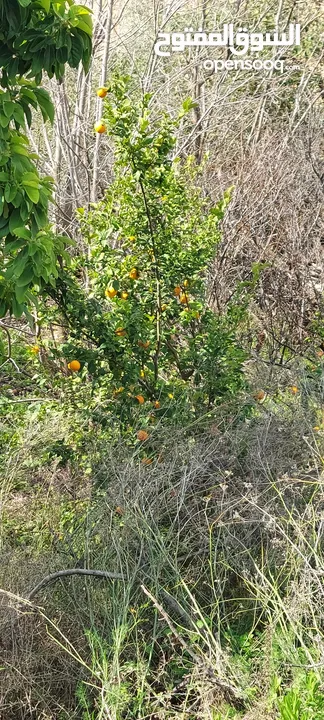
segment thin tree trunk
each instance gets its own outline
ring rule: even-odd
[[[105,41],[101,73],[101,86],[105,85],[107,81],[107,70],[110,48],[110,44],[112,25],[113,4],[115,0],[109,0],[106,23]],[[93,165],[93,172],[91,198],[92,202],[96,202],[99,170],[99,153],[100,135],[97,133],[94,152]],[[102,101],[98,97],[96,111],[96,121],[99,121],[101,117]]]

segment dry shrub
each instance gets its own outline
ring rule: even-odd
[[[225,187],[234,183],[235,190],[224,225],[223,239],[218,252],[212,279],[211,299],[215,307],[220,310],[231,296],[238,281],[245,280],[250,277],[252,264],[267,263],[256,291],[254,310],[256,327],[266,331],[270,355],[274,359],[278,358],[284,346],[300,349],[304,344],[313,315],[322,306],[323,280],[323,254],[321,240],[323,236],[323,179],[320,159],[322,142],[318,132],[310,127],[301,131],[298,137],[287,139],[280,130],[274,133],[269,130],[259,142],[250,148],[243,150],[241,157],[237,162],[229,161],[221,165],[217,187]]]

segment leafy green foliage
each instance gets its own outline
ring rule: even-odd
[[[84,6],[61,0],[38,0],[34,2],[30,0],[1,0],[0,7],[1,30],[0,59],[3,74],[2,85],[12,85],[15,80],[16,76],[22,77],[27,75],[39,84],[44,71],[51,77],[56,76],[59,80],[64,74],[64,69],[66,62],[72,67],[77,67],[81,60],[87,72],[91,57],[91,36],[92,30],[91,11]]]
[[[31,152],[25,132],[26,126],[31,126],[33,110],[39,110],[44,121],[54,122],[54,108],[48,92],[40,86],[43,70],[51,77],[62,78],[66,63],[75,68],[81,61],[87,71],[91,55],[91,17],[88,8],[63,1],[55,2],[48,0],[0,0],[0,16],[1,22],[0,45],[1,85],[0,94],[0,256],[1,260],[0,279],[0,317],[5,315],[8,311],[19,317],[33,300],[32,288],[38,289],[48,283],[53,284],[58,275],[57,266],[58,257],[69,259],[64,249],[68,239],[54,235],[48,227],[48,206],[53,188],[53,178],[40,176],[35,163],[37,156]]]
[[[286,693],[279,703],[280,720],[323,720],[324,716],[324,699],[320,681],[315,672],[309,672],[299,677],[299,682]]]

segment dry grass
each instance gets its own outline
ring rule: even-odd
[[[139,717],[214,718],[236,700],[233,695],[206,675],[205,680],[190,652],[201,658],[205,669],[212,666],[219,680],[246,695],[244,720],[265,716],[257,696],[268,697],[274,672],[279,668],[289,683],[289,665],[300,661],[314,663],[322,654],[323,556],[323,435],[312,430],[319,408],[304,377],[299,376],[300,393],[293,397],[278,376],[266,401],[247,417],[243,400],[219,409],[205,427],[193,432],[178,431],[171,436],[159,426],[155,432],[164,460],[145,468],[125,446],[92,448],[100,458],[94,470],[91,498],[87,479],[79,477],[79,489],[67,468],[44,471],[42,484],[31,484],[25,494],[25,513],[32,529],[19,544],[19,534],[8,533],[8,521],[19,523],[22,508],[14,488],[7,490],[0,586],[22,596],[48,572],[79,563],[97,569],[123,571],[126,583],[68,578],[43,590],[35,601],[44,611],[17,613],[15,602],[3,594],[1,603],[2,673],[0,677],[0,706],[6,720],[84,717],[74,695],[82,678],[90,682],[90,704],[96,717],[134,717],[120,709],[127,684],[144,689],[148,708],[143,699]],[[255,644],[255,660],[249,662],[235,649],[236,638],[247,632]],[[186,676],[184,687],[173,675],[177,666]],[[71,509],[71,486],[75,495],[72,508],[78,519],[65,520]],[[43,516],[43,526],[38,522],[38,537],[32,534],[36,516]],[[141,583],[152,592],[153,602],[142,593]],[[279,627],[283,648],[279,652],[275,638]],[[273,666],[262,665],[265,651],[272,659]],[[93,633],[106,640],[93,647]],[[104,706],[115,708],[111,715],[98,712]],[[251,686],[257,693],[255,700],[248,700]],[[25,435],[22,445],[26,449],[29,440]],[[50,489],[46,473],[52,478]]]

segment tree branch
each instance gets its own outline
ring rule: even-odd
[[[77,568],[73,568],[55,572],[45,577],[30,591],[25,600],[31,601],[39,591],[49,584],[61,578],[77,575],[82,576],[91,576],[104,579],[119,580],[125,580],[124,576],[120,573],[96,570]]]

